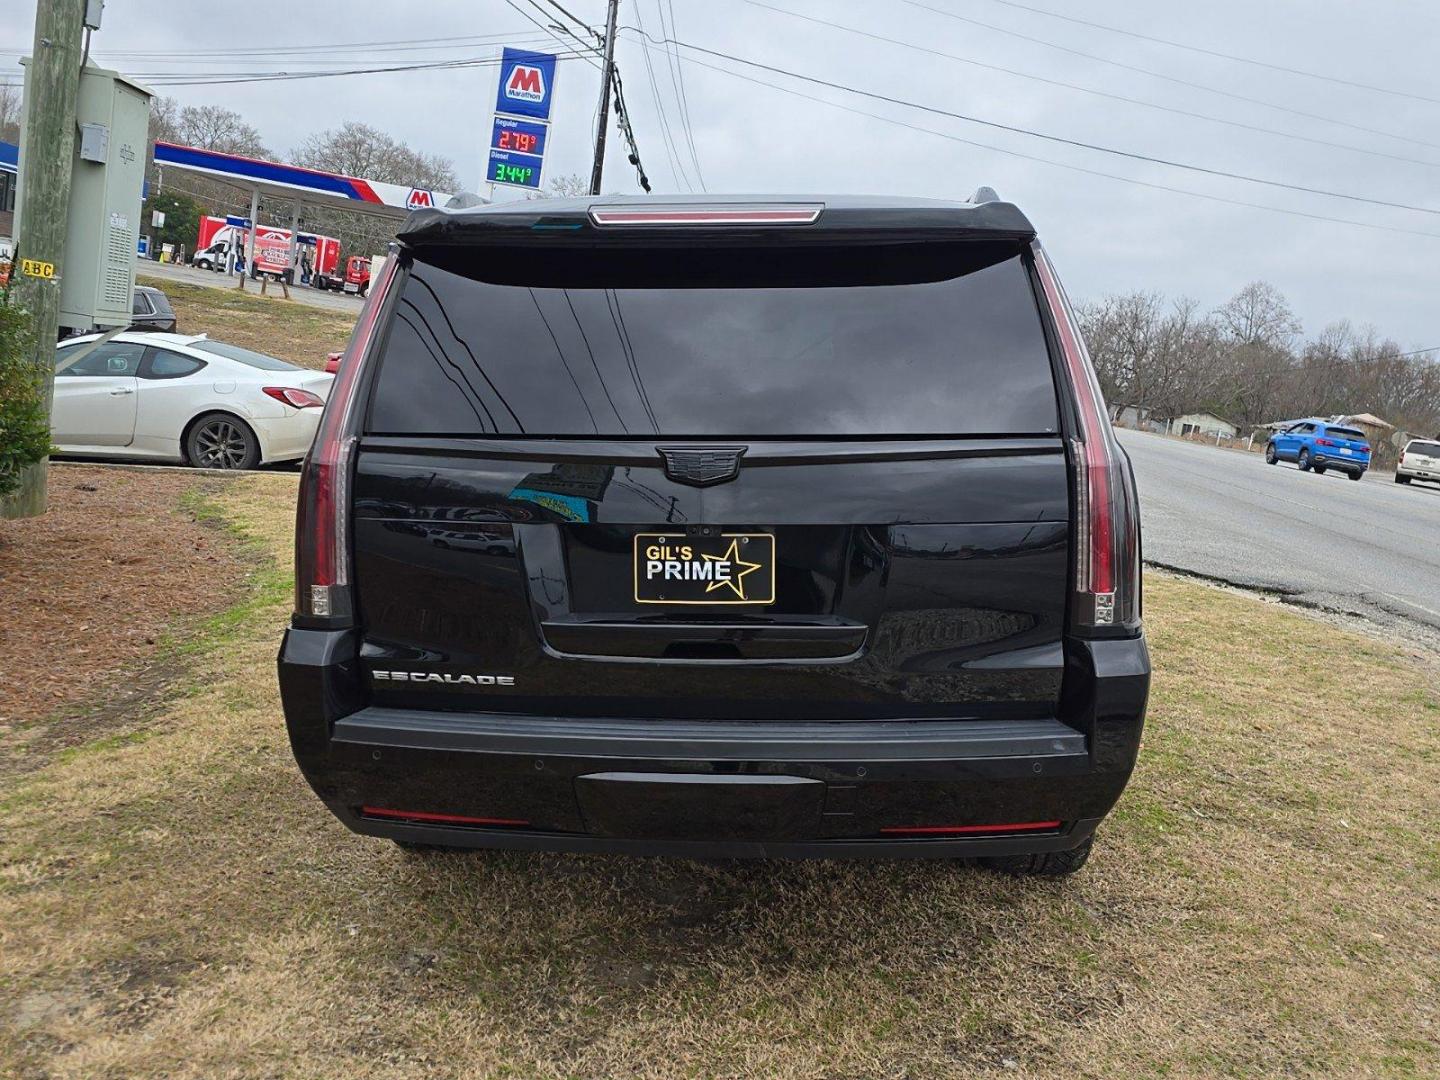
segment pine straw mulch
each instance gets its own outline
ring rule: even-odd
[[[0,773],[33,756],[89,741],[113,727],[117,714],[155,696],[184,664],[173,646],[188,620],[228,607],[244,579],[245,557],[229,534],[201,521],[186,505],[186,493],[219,491],[229,480],[173,472],[61,464],[50,467],[50,512],[35,519],[0,520],[0,655],[6,675],[0,681]]]

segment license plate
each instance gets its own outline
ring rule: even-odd
[[[641,533],[634,536],[633,580],[635,602],[644,604],[719,605],[761,605],[775,602],[775,537],[764,533],[721,533],[705,536],[681,534]]]
[[[1350,456],[1354,452],[1349,448],[1341,448],[1340,451],[1342,455]]]

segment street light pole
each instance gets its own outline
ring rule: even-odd
[[[602,77],[602,84],[595,147],[595,153],[590,185],[590,195],[599,195],[601,188],[611,89],[613,79],[614,55],[619,0],[609,0]]]
[[[47,417],[51,408],[61,285],[76,139],[76,119],[82,60],[82,42],[85,0],[38,0],[32,53],[27,66],[24,97],[25,147],[20,162],[20,197],[14,268],[14,302],[30,313],[34,338],[33,362],[43,375],[44,406]],[[0,517],[36,517],[47,510],[47,461],[42,461],[24,471],[19,489],[0,510]]]

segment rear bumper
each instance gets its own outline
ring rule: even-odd
[[[1341,469],[1352,472],[1365,472],[1369,466],[1369,460],[1349,457],[1320,454],[1316,453],[1313,458],[1313,465]]]
[[[352,633],[292,629],[279,656],[280,683],[292,748],[309,783],[337,817],[355,832],[423,843],[520,849],[723,857],[966,857],[1068,849],[1082,842],[1115,804],[1134,766],[1148,690],[1149,664],[1143,638],[1072,643],[1061,718],[1024,721],[904,721],[781,723],[579,719],[385,709],[367,706],[359,680]],[[894,829],[1030,825],[1012,834],[898,833]],[[480,819],[469,823],[436,822],[432,814]]]
[[[322,410],[318,407],[297,410],[286,407],[287,415],[273,418],[251,418],[251,423],[260,439],[262,463],[302,459],[308,453],[317,431]]]

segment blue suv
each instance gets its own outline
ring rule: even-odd
[[[1265,460],[1272,465],[1284,460],[1296,462],[1300,470],[1324,474],[1330,467],[1344,472],[1353,480],[1360,480],[1368,468],[1370,461],[1370,448],[1363,431],[1318,419],[1311,419],[1294,423],[1272,435],[1266,447]]]

